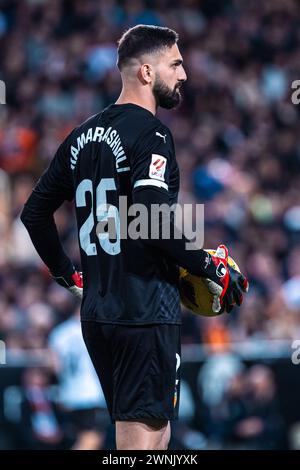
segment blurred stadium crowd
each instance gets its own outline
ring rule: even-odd
[[[215,248],[220,242],[228,244],[232,255],[249,278],[251,289],[240,310],[214,319],[202,319],[183,311],[183,344],[226,344],[230,342],[293,339],[300,337],[300,204],[299,197],[300,175],[300,134],[299,107],[291,103],[292,81],[300,78],[300,6],[296,0],[174,0],[119,0],[0,0],[0,79],[5,81],[7,105],[0,105],[0,334],[15,361],[29,351],[42,356],[47,349],[54,351],[53,331],[72,318],[78,307],[68,293],[53,283],[33,248],[19,217],[23,205],[39,175],[46,168],[63,138],[76,125],[114,101],[120,92],[120,78],[116,66],[116,42],[125,29],[139,23],[166,25],[177,30],[188,79],[183,91],[184,101],[180,108],[172,112],[161,110],[158,115],[173,131],[181,174],[180,203],[205,203],[205,247]],[[276,384],[268,366],[255,366],[247,372],[236,369],[220,400],[207,407],[207,424],[193,434],[188,423],[175,432],[179,441],[196,448],[217,431],[218,443],[237,442],[241,445],[274,447],[282,445],[281,437],[283,426],[276,402]],[[36,384],[40,391],[55,377],[59,381],[55,360],[48,352],[48,370],[27,369],[22,380],[28,410],[47,409],[42,393],[26,395],[27,384]],[[80,267],[76,228],[72,204],[65,204],[56,214],[55,219],[66,250],[76,266]],[[78,445],[63,440],[55,418],[31,419],[32,441],[25,445],[21,437],[21,445],[35,448],[39,445]],[[79,418],[81,424],[89,419],[106,429],[107,423],[90,396],[89,412],[96,410],[100,417]],[[83,438],[94,448],[104,446],[103,436],[93,436],[92,432]],[[188,389],[183,395],[183,412],[189,424],[188,395]],[[185,426],[189,429],[189,444],[182,440]],[[38,442],[37,435],[48,435]]]

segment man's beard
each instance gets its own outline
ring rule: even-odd
[[[166,109],[170,109],[176,107],[180,103],[182,98],[179,91],[179,87],[177,84],[173,90],[169,88],[163,80],[159,77],[157,77],[153,87],[153,94],[156,100],[156,105]]]

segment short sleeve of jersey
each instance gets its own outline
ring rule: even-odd
[[[34,189],[34,192],[45,198],[71,201],[74,197],[74,190],[73,179],[68,156],[68,145],[67,147],[68,137],[59,147],[47,170],[45,171],[38,181]]]
[[[155,187],[164,191],[168,191],[172,161],[175,158],[173,141],[170,131],[165,127],[158,123],[151,125],[141,133],[131,152],[131,180],[132,190],[144,187]]]

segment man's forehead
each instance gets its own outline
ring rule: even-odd
[[[178,47],[177,44],[175,44],[171,47],[169,47],[165,48],[165,53],[166,57],[170,60],[181,60],[182,62],[182,57],[181,55]]]

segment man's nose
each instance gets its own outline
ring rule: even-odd
[[[184,68],[182,66],[182,69],[180,73],[179,80],[181,82],[185,82],[187,79],[187,75]]]

